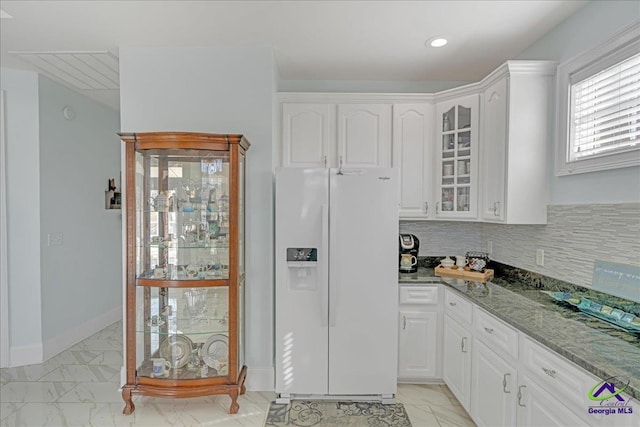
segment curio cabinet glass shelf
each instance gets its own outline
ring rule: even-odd
[[[136,394],[163,397],[191,397],[227,393],[231,397],[230,413],[238,413],[237,396],[245,392],[244,333],[245,252],[244,246],[245,184],[245,156],[250,144],[242,135],[231,135],[173,132],[119,134],[126,146],[126,320],[126,382],[121,392],[126,405],[122,413],[131,414],[135,408],[131,397]]]

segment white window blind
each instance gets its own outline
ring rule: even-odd
[[[588,158],[617,153],[640,147],[640,54],[637,54],[584,80],[571,84],[571,127],[569,157],[569,162]]]

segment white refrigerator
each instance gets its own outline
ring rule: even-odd
[[[354,170],[281,168],[276,171],[276,217],[275,242],[276,256],[275,353],[276,391],[280,396],[279,402],[286,402],[298,395],[379,398],[385,403],[392,403],[397,389],[398,309],[398,186],[396,170],[387,168]]]

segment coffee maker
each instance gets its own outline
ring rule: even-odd
[[[419,249],[419,240],[415,235],[409,234],[399,234],[399,271],[402,273],[412,273],[417,272],[418,266],[417,260]]]

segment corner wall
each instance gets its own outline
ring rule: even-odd
[[[1,360],[1,366],[22,366],[41,362],[121,318],[119,216],[115,211],[104,219],[104,192],[107,177],[119,175],[118,114],[33,72],[3,68],[1,72],[1,87],[5,94],[7,218],[8,288],[8,325],[3,325],[2,331],[8,330],[9,360]],[[63,232],[63,246],[48,246],[47,234],[51,232]],[[67,122],[62,117],[63,105],[73,105],[77,119]]]
[[[9,336],[9,362],[2,361],[2,366],[11,366],[41,362],[43,357],[41,319],[40,258],[40,192],[38,79],[37,73],[2,68],[0,74],[0,87],[5,91],[6,125],[7,248],[8,260]]]
[[[105,210],[104,194],[108,178],[115,178],[118,185],[120,181],[120,140],[116,133],[120,126],[118,113],[40,75],[39,82],[40,135],[40,218],[42,320],[42,337],[45,360],[107,326],[121,318],[121,210]],[[61,246],[48,245],[48,233],[62,233],[63,241]],[[76,113],[72,121],[63,118],[62,109],[67,105]]]

